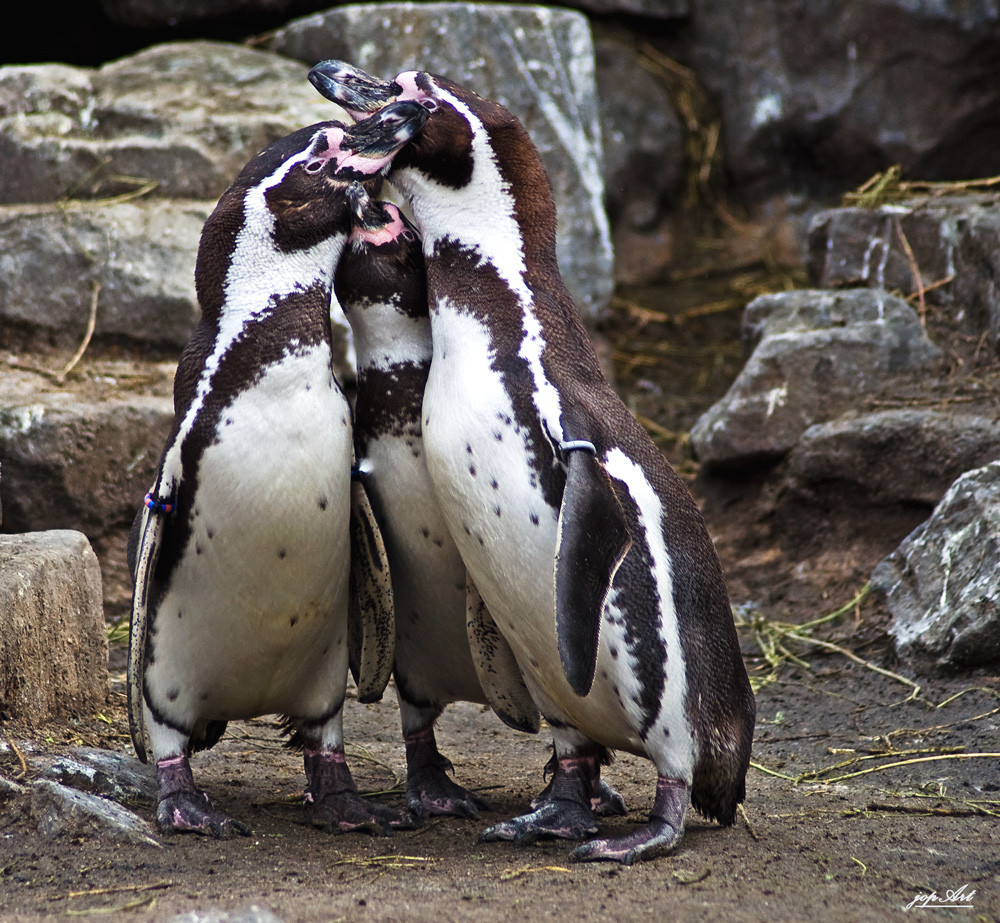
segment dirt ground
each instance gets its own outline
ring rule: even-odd
[[[758,690],[758,723],[744,811],[733,828],[721,828],[689,814],[687,834],[674,855],[628,868],[568,861],[569,845],[555,840],[527,847],[477,841],[483,827],[524,810],[541,787],[549,740],[512,732],[479,705],[450,706],[438,724],[440,749],[452,759],[458,781],[483,793],[495,808],[474,820],[444,818],[385,839],[359,834],[332,836],[298,823],[303,777],[300,757],[283,749],[271,717],[233,725],[218,747],[193,759],[195,777],[221,808],[252,827],[253,836],[222,841],[186,836],[161,837],[162,849],[80,839],[46,841],[15,802],[0,803],[0,919],[18,922],[81,914],[105,919],[168,920],[178,914],[266,910],[285,921],[386,920],[505,922],[512,919],[799,921],[901,919],[928,913],[932,919],[1000,920],[1000,678],[992,674],[913,679],[894,659],[885,633],[886,615],[872,596],[859,596],[874,565],[926,516],[929,510],[793,506],[776,494],[768,472],[723,482],[699,476],[683,436],[697,415],[722,393],[742,363],[738,334],[739,311],[760,280],[760,266],[730,272],[716,301],[673,287],[667,306],[646,291],[622,292],[606,335],[621,390],[692,485],[720,550],[738,616],[747,666]],[[392,689],[380,704],[349,703],[345,718],[350,764],[361,789],[400,806],[404,759]],[[128,751],[121,647],[113,649],[111,693],[105,713],[50,727],[5,726],[2,733],[19,747],[61,752],[78,743]],[[602,821],[602,831],[623,831],[644,820],[652,802],[656,771],[644,760],[621,754],[605,774],[631,808],[627,817]],[[0,751],[0,774],[31,781],[14,748]],[[154,806],[139,804],[138,813],[152,820]]]

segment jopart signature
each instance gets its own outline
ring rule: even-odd
[[[970,890],[968,885],[962,885],[960,888],[946,891],[942,896],[935,891],[917,894],[911,902],[904,907],[905,912],[914,909],[971,909],[976,892],[975,888]]]

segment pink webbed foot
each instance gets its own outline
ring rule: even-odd
[[[366,831],[376,835],[389,836],[394,829],[411,829],[417,825],[410,812],[397,812],[365,800],[358,792],[341,749],[314,751],[306,749],[304,758],[307,783],[305,795],[306,816],[310,825],[332,832]]]
[[[660,776],[658,780],[655,802],[648,822],[637,830],[623,837],[594,839],[577,847],[571,854],[571,858],[582,861],[615,861],[628,866],[638,860],[652,859],[669,853],[678,845],[684,833],[684,816],[690,801],[690,787],[683,781]]]
[[[575,840],[597,833],[594,805],[601,807],[614,801],[601,789],[599,776],[600,764],[597,756],[562,757],[557,761],[552,779],[540,796],[532,802],[533,812],[493,825],[481,834],[481,841],[507,840],[523,845],[530,844],[540,837],[552,837]]]
[[[157,822],[160,829],[165,832],[191,832],[218,838],[227,838],[235,835],[250,835],[250,829],[244,824],[213,808],[207,794],[195,787],[189,761],[185,755],[166,758],[158,761],[156,770],[158,791]]]
[[[447,773],[454,771],[451,762],[438,751],[432,725],[405,736],[407,768],[407,804],[411,812],[422,820],[429,815],[451,815],[470,818],[476,818],[481,810],[492,810],[491,805],[484,799],[453,781]]]

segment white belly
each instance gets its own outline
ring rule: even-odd
[[[366,486],[376,510],[391,565],[396,625],[395,659],[397,678],[414,700],[442,704],[455,701],[485,702],[470,653],[466,629],[466,567],[452,539],[433,490],[419,436],[385,435],[370,442],[365,453],[373,471]]]
[[[489,337],[472,317],[449,318],[449,326],[462,324],[461,348],[440,350],[435,328],[435,353],[424,398],[424,444],[429,468],[444,515],[467,566],[496,623],[512,647],[532,694],[545,715],[572,723],[586,735],[607,746],[646,754],[634,713],[616,694],[624,678],[618,676],[623,660],[611,658],[603,626],[595,684],[589,696],[578,697],[566,681],[559,657],[555,633],[554,560],[558,511],[546,503],[536,474],[530,466],[523,433],[518,430],[512,405],[499,376],[490,369]]]
[[[325,346],[270,367],[251,390],[237,397],[223,414],[215,442],[204,451],[198,473],[198,491],[192,519],[192,537],[157,610],[153,626],[153,659],[145,671],[159,709],[187,723],[200,717],[230,719],[269,713],[319,715],[342,696],[346,681],[346,614],[349,564],[349,485],[351,457],[351,429],[348,403],[332,380]]]

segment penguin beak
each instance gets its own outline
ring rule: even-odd
[[[350,171],[369,177],[387,167],[397,152],[422,129],[428,118],[428,113],[420,104],[410,101],[392,102],[374,114],[350,127],[344,133],[340,145],[343,156],[337,158],[339,175]]]
[[[320,62],[311,69],[308,76],[309,80],[322,96],[336,103],[349,112],[354,118],[359,119],[382,108],[401,92],[401,88],[393,81],[384,81],[345,62],[330,59]]]

